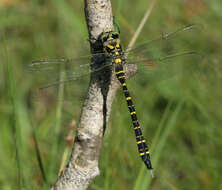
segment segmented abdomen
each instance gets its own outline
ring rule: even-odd
[[[148,169],[152,169],[152,167],[150,159],[150,154],[146,142],[142,133],[142,131],[139,122],[137,118],[135,107],[134,105],[126,84],[125,74],[122,64],[116,64],[115,69],[115,73],[117,78],[120,82],[122,86],[123,91],[127,102],[128,107],[131,117],[132,122],[134,127],[138,149],[140,156],[144,162]]]

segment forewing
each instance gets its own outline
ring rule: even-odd
[[[98,65],[98,57],[102,58],[102,61],[100,58],[100,62],[105,62],[105,60],[102,52],[101,54],[94,54],[91,56],[87,56],[79,58],[73,59],[48,59],[32,61],[32,63],[28,66],[28,70],[31,74],[35,75],[41,80],[43,85],[39,88],[41,89],[48,88],[52,86],[56,86],[62,83],[67,83],[89,76],[89,74],[93,72],[98,71],[104,68],[104,64]],[[61,73],[63,73],[63,78],[62,80],[61,78]],[[95,61],[96,59],[97,56],[97,61]]]
[[[146,59],[155,60],[158,58],[163,58],[171,54],[177,54],[185,52],[193,52],[192,40],[201,30],[201,25],[197,24],[192,24],[168,33],[160,35],[159,37],[155,38],[154,39],[143,43],[133,49],[129,51],[126,51],[125,53],[129,62],[135,62]]]

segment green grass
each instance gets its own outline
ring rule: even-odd
[[[171,31],[191,23],[200,23],[202,28],[186,35],[180,35],[173,41],[176,48],[185,47],[189,50],[195,50],[205,55],[200,59],[193,56],[193,59],[181,58],[179,63],[167,65],[166,73],[149,74],[142,67],[136,77],[129,80],[129,88],[133,97],[144,134],[151,148],[151,156],[153,163],[155,177],[152,181],[149,174],[138,156],[135,139],[126,104],[121,91],[118,92],[113,104],[111,116],[100,153],[100,160],[99,164],[101,175],[96,178],[88,189],[93,190],[104,189],[108,190],[187,189],[222,189],[221,181],[222,169],[222,131],[221,127],[222,121],[221,58],[222,39],[220,27],[222,16],[222,4],[220,0],[210,1],[203,0],[187,1],[169,0],[171,1],[158,1],[153,10],[150,17],[140,35],[137,44],[154,38],[163,32]],[[24,2],[11,1],[10,5],[0,2],[0,122],[0,190],[21,189],[45,189],[56,180],[62,161],[62,155],[71,151],[71,147],[66,145],[66,138],[70,131],[69,126],[73,120],[78,122],[84,97],[87,90],[88,80],[83,79],[58,88],[54,88],[39,92],[38,87],[46,84],[49,78],[57,75],[34,75],[27,72],[27,65],[33,60],[44,58],[77,57],[89,53],[87,30],[84,20],[84,13],[82,1],[35,1]],[[117,22],[121,30],[121,36],[122,44],[126,47],[150,3],[145,0],[137,2],[132,0],[128,1],[113,0],[112,3]],[[171,70],[175,67],[181,70],[177,75]]]

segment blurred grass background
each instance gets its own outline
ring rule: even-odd
[[[145,168],[138,155],[134,136],[126,104],[121,91],[118,92],[113,104],[111,117],[100,154],[100,174],[87,189],[98,190],[104,189],[111,190],[184,189],[199,189],[203,190],[222,189],[221,177],[222,173],[222,127],[222,93],[221,84],[222,80],[221,59],[222,38],[221,34],[222,2],[218,0],[176,0],[162,1],[158,0],[150,17],[138,39],[138,43],[151,39],[166,31],[171,31],[191,23],[199,23],[204,27],[189,38],[181,36],[174,41],[182,46],[186,44],[188,48],[202,53],[204,57],[197,62],[194,58],[192,65],[197,64],[201,68],[193,71],[183,71],[182,75],[165,80],[150,80],[146,73],[142,72],[128,82],[137,110],[144,134],[151,146],[151,156],[153,163],[155,178],[151,180],[150,175]],[[59,169],[65,160],[61,156],[69,155],[71,149],[70,142],[75,131],[75,127],[80,115],[81,108],[87,88],[87,79],[71,83],[68,88],[56,90],[49,89],[45,92],[39,93],[38,88],[46,82],[46,77],[31,74],[27,72],[27,66],[33,60],[44,58],[76,57],[89,53],[87,30],[84,15],[84,6],[82,1],[72,1],[56,0],[52,1],[38,0],[27,1],[23,0],[0,0],[0,122],[0,190],[19,189],[45,189],[57,179]],[[122,43],[126,47],[135,31],[150,2],[146,0],[113,0],[112,4],[115,17],[121,30]],[[47,183],[43,180],[47,178]]]

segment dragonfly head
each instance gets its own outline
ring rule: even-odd
[[[121,48],[120,45],[119,33],[111,30],[107,31],[104,31],[102,34],[100,39],[101,39],[105,52],[109,52],[107,53],[111,54],[115,51]]]

